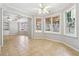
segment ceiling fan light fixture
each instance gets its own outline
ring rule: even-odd
[[[38,9],[38,13],[41,14],[49,14],[49,9],[48,11],[49,6],[45,5],[47,4],[42,3],[38,5],[41,7]]]

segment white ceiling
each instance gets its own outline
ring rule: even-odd
[[[29,15],[39,15],[37,11],[33,10],[36,8],[39,8],[39,3],[6,3],[5,5],[12,8],[16,9]],[[47,3],[48,6],[51,6],[51,8],[49,9],[52,14],[53,12],[61,10],[71,5],[73,5],[73,3]]]

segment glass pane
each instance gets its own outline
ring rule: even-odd
[[[52,17],[52,24],[53,32],[59,32],[60,21],[60,17],[58,16],[54,16],[56,17]]]
[[[50,31],[51,27],[51,17],[47,18],[45,20],[45,29],[46,31]]]
[[[66,24],[65,31],[67,34],[71,33],[69,34],[74,34],[75,32],[75,18],[74,14],[75,16],[75,11],[74,10],[76,9],[73,9],[68,12],[66,12],[66,21],[65,19]]]
[[[36,29],[37,31],[41,31],[41,18],[36,18]]]

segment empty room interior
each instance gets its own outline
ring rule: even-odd
[[[79,4],[77,3],[0,3],[0,55],[3,56],[79,56]]]

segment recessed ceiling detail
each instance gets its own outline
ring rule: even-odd
[[[9,7],[16,9],[31,16],[31,15],[34,15],[34,16],[41,16],[41,14],[38,14],[41,13],[42,11],[40,11],[40,10],[43,10],[44,12],[42,12],[48,14],[48,13],[51,14],[55,12],[64,9],[64,8],[68,7],[74,4],[74,3],[43,3],[44,4],[44,6],[41,3],[7,3],[5,5]],[[36,9],[38,9],[36,10]],[[38,13],[38,12],[40,12]],[[41,5],[40,4],[41,4]],[[45,8],[45,9],[44,9]],[[38,11],[39,10],[39,11]]]

